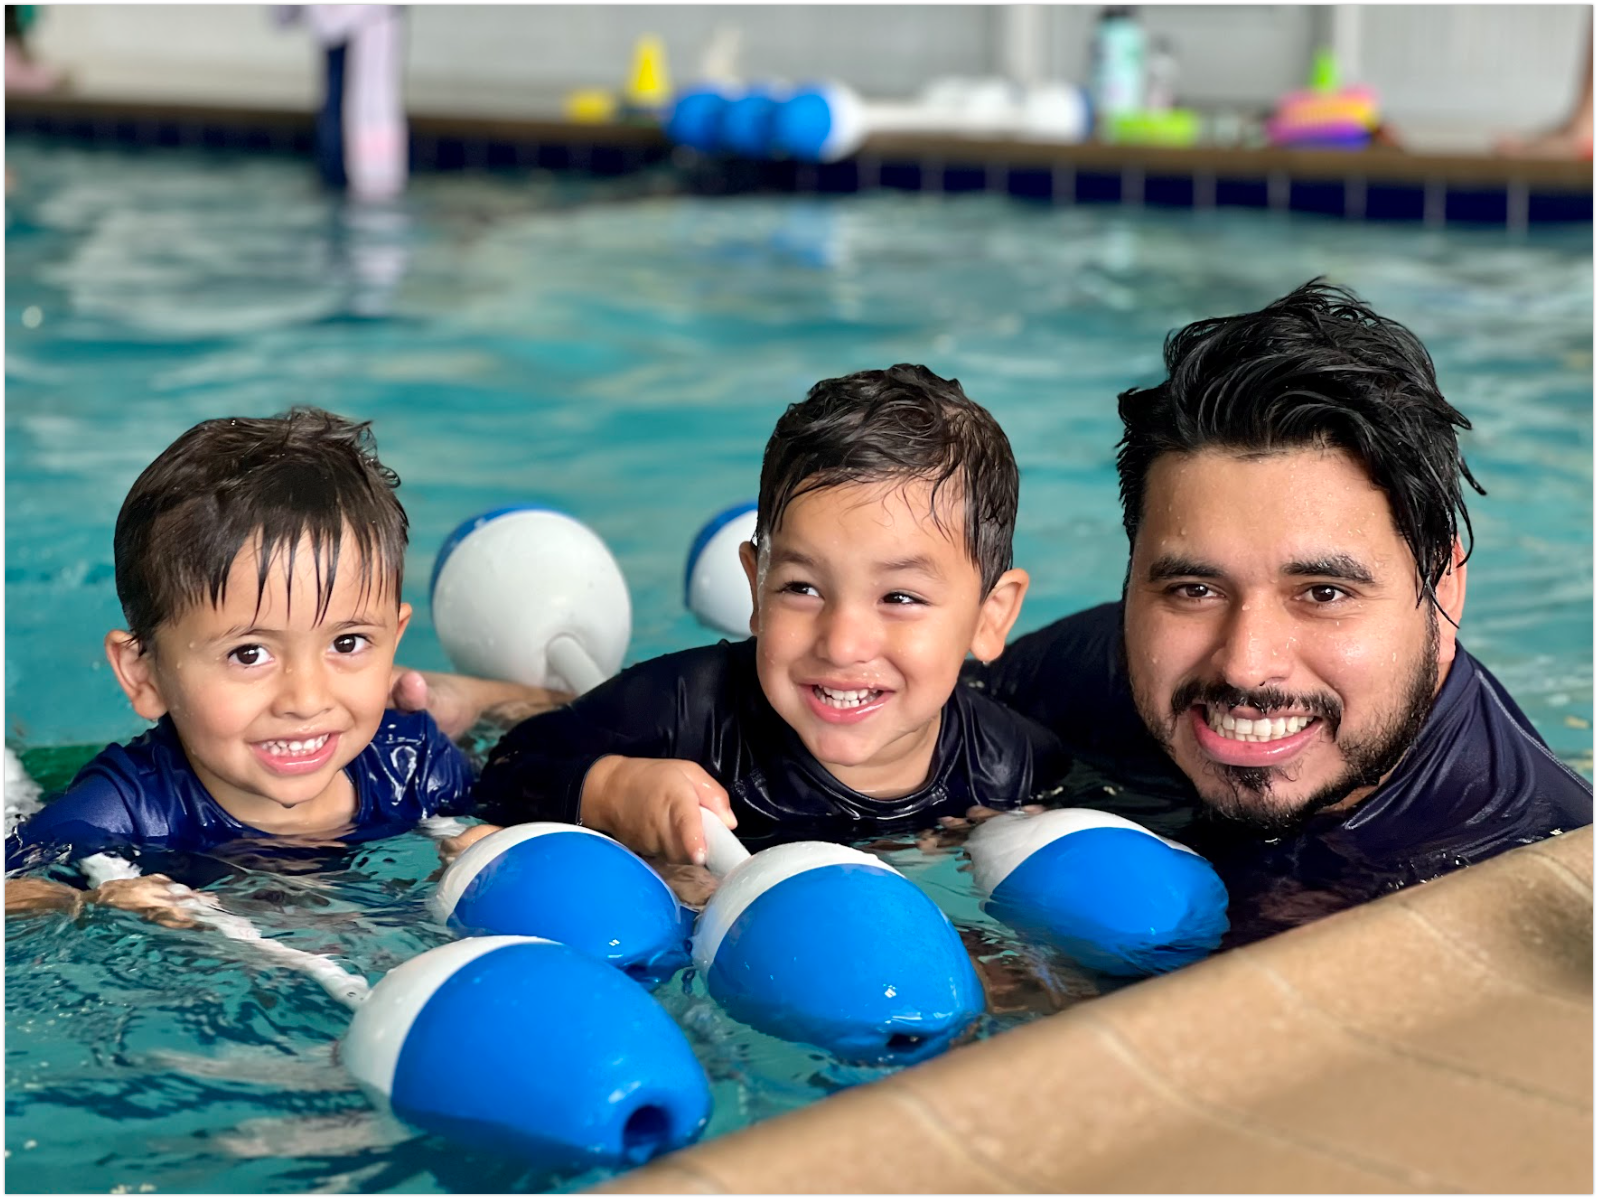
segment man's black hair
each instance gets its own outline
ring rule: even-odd
[[[378,461],[369,422],[356,423],[317,408],[298,407],[276,417],[215,419],[195,425],[171,444],[135,481],[119,511],[114,538],[116,586],[130,633],[144,651],[158,626],[203,600],[220,605],[234,561],[248,540],[258,552],[258,606],[264,594],[272,565],[280,553],[290,573],[301,542],[308,538],[316,569],[318,622],[330,603],[346,536],[353,538],[363,596],[378,582],[399,602],[409,523],[395,493],[399,476]]]
[[[1198,321],[1168,335],[1163,352],[1168,378],[1152,388],[1131,388],[1118,396],[1124,431],[1117,458],[1125,530],[1134,543],[1143,514],[1148,471],[1161,454],[1191,454],[1207,449],[1258,455],[1314,445],[1340,449],[1353,456],[1387,497],[1396,527],[1418,566],[1418,601],[1436,602],[1434,586],[1449,569],[1461,524],[1468,558],[1472,535],[1460,479],[1484,495],[1459,452],[1456,430],[1470,429],[1470,422],[1444,399],[1437,386],[1433,361],[1419,340],[1403,325],[1377,314],[1349,290],[1315,279],[1257,312]]]
[[[922,480],[932,483],[933,519],[943,528],[937,507],[939,489],[953,482],[963,502],[965,549],[980,570],[985,594],[1012,565],[1019,478],[1010,443],[991,414],[966,396],[957,380],[943,379],[921,365],[899,364],[884,370],[865,371],[817,382],[803,401],[790,405],[778,421],[763,458],[757,513],[756,544],[780,526],[789,504],[804,494],[842,484]]]

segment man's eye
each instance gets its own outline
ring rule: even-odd
[[[1215,593],[1208,585],[1200,583],[1182,583],[1172,589],[1172,593],[1179,598],[1197,600],[1207,598]]]
[[[1307,592],[1312,601],[1317,604],[1330,604],[1346,597],[1346,593],[1342,589],[1332,585],[1322,584],[1310,587]]]
[[[334,651],[342,655],[352,654],[356,652],[369,642],[369,638],[363,635],[350,633],[341,635],[335,638],[332,644]]]
[[[227,655],[229,660],[248,667],[263,664],[270,660],[270,656],[264,647],[257,645],[244,645],[236,648]]]

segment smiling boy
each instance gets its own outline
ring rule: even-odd
[[[700,808],[717,812],[747,842],[808,838],[843,840],[923,827],[941,816],[962,816],[972,805],[1018,806],[1063,768],[1057,739],[1041,727],[956,683],[968,653],[985,662],[998,657],[1021,608],[1029,577],[1011,565],[1019,476],[1008,441],[990,414],[966,397],[958,385],[916,365],[821,381],[780,419],[763,458],[755,539],[740,550],[752,595],[751,639],[670,654],[633,667],[565,708],[534,717],[511,731],[491,753],[477,792],[481,816],[504,823],[543,819],[579,822],[611,834],[638,851],[681,863],[705,860]]]
[[[68,790],[14,832],[7,844],[7,911],[77,904],[79,895],[9,876],[19,868],[144,847],[200,854],[232,842],[340,842],[369,840],[409,830],[423,817],[461,805],[472,780],[468,760],[426,714],[388,710],[393,659],[412,612],[400,598],[408,521],[394,491],[399,479],[377,460],[368,425],[302,407],[277,418],[206,420],[181,436],[140,475],[123,504],[115,530],[116,585],[128,626],[105,636],[105,655],[136,713],[156,726],[126,745],[111,745],[82,769]],[[107,884],[94,896],[117,906],[160,909],[166,878],[155,876]]]

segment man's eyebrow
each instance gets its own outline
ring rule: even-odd
[[[1375,584],[1375,578],[1366,566],[1349,554],[1334,553],[1316,558],[1295,560],[1284,566],[1282,573],[1290,577],[1323,577],[1360,583],[1368,586]]]
[[[1223,577],[1223,571],[1217,566],[1177,554],[1164,554],[1154,560],[1150,565],[1147,572],[1147,579],[1152,582],[1159,582],[1179,578],[1199,578],[1214,579]]]

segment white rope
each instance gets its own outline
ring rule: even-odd
[[[216,930],[231,939],[250,943],[263,953],[313,978],[330,996],[353,1009],[359,1006],[370,994],[370,985],[364,977],[350,973],[326,956],[297,949],[265,937],[248,919],[225,911],[209,898],[182,884],[172,883],[166,888],[177,902],[177,906],[201,924]],[[98,887],[107,881],[141,877],[139,868],[119,857],[103,853],[89,856],[78,863],[93,887]]]

